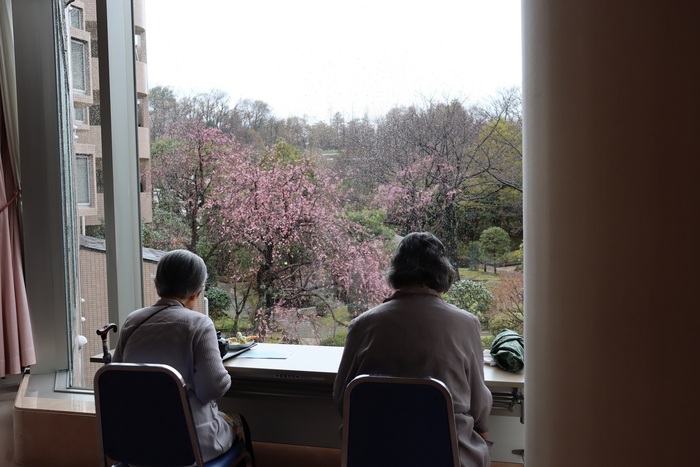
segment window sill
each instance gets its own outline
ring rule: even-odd
[[[55,374],[25,375],[20,385],[15,401],[14,408],[15,412],[28,411],[67,412],[77,415],[95,415],[95,409],[94,394],[88,390],[74,390],[66,387],[67,374],[64,370]]]

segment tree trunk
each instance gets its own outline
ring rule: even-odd
[[[446,207],[445,212],[446,221],[445,238],[443,240],[445,244],[446,253],[452,264],[457,274],[456,280],[460,280],[460,276],[458,262],[459,253],[458,249],[457,228],[457,222],[455,212],[455,206],[451,204]]]

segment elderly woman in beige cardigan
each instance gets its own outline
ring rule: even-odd
[[[441,297],[450,287],[456,278],[456,273],[445,254],[444,245],[431,233],[410,233],[400,242],[387,275],[388,284],[395,290],[394,294],[382,304],[362,314],[350,323],[345,346],[334,387],[334,399],[341,413],[345,387],[358,374],[378,374],[396,376],[422,376],[435,378],[443,382],[452,394],[458,435],[460,462],[462,467],[480,467],[490,465],[490,454],[486,439],[492,396],[485,384],[479,322],[475,316],[444,301]]]

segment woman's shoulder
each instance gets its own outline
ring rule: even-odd
[[[204,313],[195,310],[191,310],[183,307],[178,314],[178,315],[181,320],[189,323],[190,325],[199,327],[214,326],[212,319]]]
[[[135,320],[153,314],[159,315],[159,320],[163,320],[171,322],[182,322],[194,327],[205,326],[211,324],[213,327],[213,322],[209,316],[199,311],[189,309],[185,307],[179,302],[175,300],[162,299],[151,306],[136,310],[129,314],[126,321]]]
[[[473,314],[465,310],[443,300],[442,300],[435,305],[437,309],[453,322],[458,322],[467,324],[471,326],[479,325],[479,319]]]
[[[363,312],[354,318],[352,321],[357,321],[371,319],[374,317],[390,310],[391,309],[390,302],[386,301],[385,302],[371,308]]]
[[[128,325],[131,321],[137,320],[150,314],[156,311],[159,307],[153,305],[134,310],[129,314],[126,319],[124,325]]]

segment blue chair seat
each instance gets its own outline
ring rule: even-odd
[[[359,375],[349,383],[344,394],[341,463],[342,467],[459,467],[460,463],[452,398],[450,392],[442,382],[433,378],[411,378],[369,375]]]
[[[233,466],[239,457],[243,455],[246,449],[244,441],[238,439],[227,452],[216,458],[209,461],[204,464],[205,467],[226,467]]]
[[[245,466],[251,467],[252,459],[243,441],[238,441],[224,454],[208,462],[203,462],[201,451],[183,378],[173,367],[160,364],[145,364],[111,363],[100,368],[95,375],[94,383],[96,414],[98,423],[101,459],[109,459],[116,462],[117,467],[127,465],[221,467]]]

